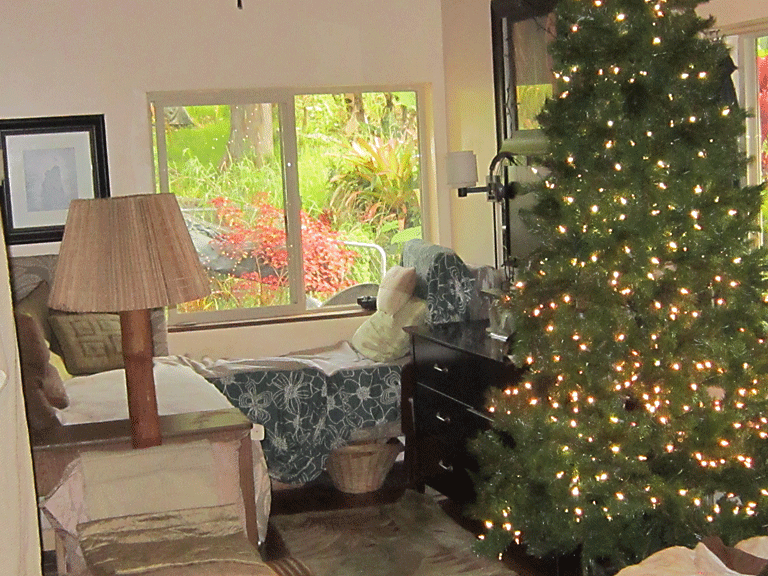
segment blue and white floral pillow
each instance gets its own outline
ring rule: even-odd
[[[470,307],[472,299],[475,295],[474,286],[475,280],[468,268],[460,258],[454,253],[447,252],[438,254],[428,272],[427,279],[427,324],[432,325],[456,322],[464,322],[470,320]]]
[[[403,265],[416,268],[417,279],[414,295],[427,300],[427,312],[426,323],[431,326],[445,323],[464,322],[470,320],[471,302],[476,296],[474,275],[458,255],[451,249],[428,243],[422,240],[412,240],[405,244],[403,255]]]

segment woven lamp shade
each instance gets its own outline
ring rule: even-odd
[[[70,205],[49,300],[49,307],[72,312],[118,312],[120,316],[122,349],[125,367],[128,406],[133,446],[138,449],[162,444],[162,439],[154,380],[150,309],[172,305],[200,298],[210,292],[207,278],[200,263],[184,221],[175,196],[171,194],[150,194],[99,199],[73,200]]]
[[[146,194],[99,199],[73,200],[70,205],[49,302],[50,308],[76,312],[116,312],[163,307],[201,298],[210,293],[209,282],[190,237],[174,194]]]

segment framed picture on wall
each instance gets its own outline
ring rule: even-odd
[[[2,191],[2,215],[7,245],[61,241],[69,204],[72,199],[102,198],[110,196],[104,115],[79,115],[72,116],[8,119],[0,120],[0,145],[3,159],[0,180]]]

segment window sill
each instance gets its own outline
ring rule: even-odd
[[[293,323],[333,319],[340,319],[370,316],[373,312],[359,308],[353,309],[348,308],[341,310],[312,310],[302,314],[264,318],[241,320],[217,321],[189,323],[179,322],[168,326],[168,333],[177,333],[218,329]]]

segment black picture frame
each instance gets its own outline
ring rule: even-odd
[[[2,151],[2,172],[0,176],[0,186],[2,193],[2,214],[6,244],[11,245],[61,241],[69,202],[73,199],[86,198],[105,198],[110,196],[104,114],[90,115],[0,119],[0,147]]]

